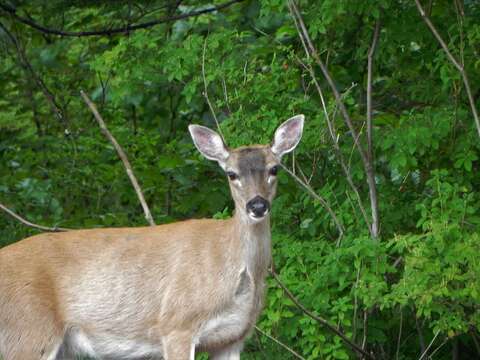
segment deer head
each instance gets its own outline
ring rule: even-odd
[[[256,223],[264,220],[268,215],[271,207],[271,203],[275,195],[277,182],[276,178],[282,156],[295,149],[301,139],[304,121],[304,115],[298,115],[287,120],[277,128],[271,145],[256,145],[240,147],[235,149],[229,149],[224,143],[220,135],[206,127],[198,125],[190,125],[189,129],[194,143],[198,150],[208,159],[217,161],[228,177],[232,196],[235,203],[236,210],[250,222]]]

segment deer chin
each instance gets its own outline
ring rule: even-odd
[[[248,212],[248,217],[251,222],[256,223],[257,223],[261,222],[266,219],[269,213],[269,210],[268,210],[261,216],[255,216],[252,212]]]

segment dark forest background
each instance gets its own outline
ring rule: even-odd
[[[279,193],[273,208],[273,257],[279,278],[299,301],[377,359],[480,359],[480,240],[478,229],[480,222],[480,125],[477,112],[480,104],[480,2],[472,0],[328,0],[164,1],[0,1],[0,203],[32,222],[53,227],[83,228],[147,225],[140,204],[113,146],[103,135],[80,94],[81,89],[95,102],[110,131],[126,151],[157,224],[195,217],[230,217],[233,209],[225,176],[218,166],[198,155],[186,129],[191,122],[216,128],[215,115],[229,146],[269,142],[277,125],[299,112],[306,115],[304,136],[295,153],[284,158],[285,169],[279,174]],[[337,359],[360,358],[340,337],[297,307],[273,278],[269,280],[268,298],[257,327],[307,359]],[[242,355],[244,359],[292,359],[296,356],[256,330]],[[0,217],[0,247],[37,232],[4,213]]]

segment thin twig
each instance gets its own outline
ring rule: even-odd
[[[302,35],[300,28],[301,28],[301,25],[298,20],[296,16],[293,16],[292,16],[296,28],[299,34],[299,37],[301,41],[303,47],[307,58],[309,61],[310,57],[310,53],[309,48],[306,43],[306,41]],[[289,0],[288,1],[288,5],[290,10],[292,14],[293,15],[292,5],[291,2],[293,1]]]
[[[225,80],[225,79],[222,75],[222,85],[224,93],[225,102],[228,112],[229,116],[232,112],[229,105],[229,100],[227,86]]]
[[[476,108],[475,101],[473,97],[467,74],[465,70],[464,65],[456,59],[450,51],[447,45],[423,8],[419,0],[415,0],[416,5],[419,12],[421,16],[444,51],[450,61],[457,69],[460,73],[462,77],[465,88],[472,112],[479,137],[480,137],[480,119]]]
[[[391,265],[395,268],[403,261],[403,257],[401,256],[400,256],[394,261],[395,262]]]
[[[285,344],[281,342],[281,341],[270,335],[265,332],[258,327],[256,326],[254,326],[257,332],[268,338],[276,343],[288,351],[292,354],[297,358],[302,360],[306,360],[306,359],[295,351]]]
[[[81,96],[87,105],[90,109],[98,123],[102,132],[108,139],[112,144],[123,163],[127,174],[134,188],[142,206],[146,219],[151,226],[155,225],[154,221],[148,206],[144,198],[142,191],[134,174],[132,168],[128,159],[125,153],[122,148],[113,136],[109,131],[103,119],[99,113],[95,105],[83,91],[80,91]]]
[[[358,205],[362,214],[364,220],[368,228],[371,229],[371,225],[364,206],[359,192],[353,180],[350,170],[347,166],[339,145],[339,138],[335,128],[334,123],[335,116],[330,119],[327,109],[322,89],[316,78],[313,68],[309,65],[308,70],[313,81],[316,89],[320,97],[324,114],[332,141],[337,158],[344,173],[346,177],[347,182],[355,194],[356,196]]]
[[[64,126],[67,132],[68,122],[65,115],[57,101],[54,95],[47,86],[41,77],[37,73],[34,69],[29,60],[26,54],[25,50],[18,39],[0,22],[0,27],[5,33],[15,47],[18,55],[20,65],[24,70],[28,74],[33,78],[34,82],[43,94],[49,105],[52,111],[58,119]]]
[[[365,151],[359,139],[359,137],[340,94],[326,66],[320,57],[312,42],[302,16],[294,0],[289,0],[288,3],[291,14],[302,42],[306,44],[305,50],[308,52],[306,56],[311,56],[320,68],[334,95],[337,104],[353,139],[362,161],[367,180],[372,209],[377,203],[377,196],[376,185],[373,170],[373,164],[371,164]],[[376,239],[372,226],[369,229],[372,238]]]
[[[461,63],[463,67],[465,63],[464,60],[464,52],[465,44],[464,40],[463,21],[464,15],[462,5],[459,0],[454,0],[455,9],[456,11],[458,24],[460,35],[460,63]]]
[[[358,269],[357,268],[356,280],[353,286],[354,300],[354,310],[352,322],[352,341],[356,341],[357,325],[357,321],[358,301],[357,290],[360,278],[360,274],[362,266],[362,262],[360,259],[360,263]]]
[[[396,355],[395,359],[398,360],[401,343],[402,332],[403,322],[403,310],[400,306],[400,319],[399,332],[397,340],[397,344]]]
[[[48,227],[32,223],[14,212],[8,208],[4,205],[0,203],[0,209],[1,209],[11,216],[25,225],[34,228],[44,231],[55,232],[62,232],[71,230],[73,229],[69,229],[60,227]]]
[[[440,332],[438,331],[437,331],[433,338],[423,353],[419,359],[419,360],[423,360],[428,352],[428,351],[433,344]]]
[[[321,324],[329,330],[334,333],[338,336],[348,345],[355,351],[361,354],[370,359],[375,359],[374,356],[363,349],[358,345],[352,341],[343,333],[339,329],[332,325],[325,319],[315,314],[309,310],[302,304],[299,301],[283,283],[273,268],[269,269],[272,276],[278,284],[283,290],[287,296],[304,314]]]
[[[368,333],[368,312],[365,308],[363,312],[364,317],[363,322],[363,336],[361,348],[364,350],[366,346]]]
[[[116,34],[127,34],[132,31],[149,28],[160,24],[184,19],[218,11],[226,8],[236,3],[239,3],[245,0],[232,0],[219,5],[178,15],[166,17],[134,25],[124,26],[117,28],[86,31],[74,32],[76,31],[64,31],[56,29],[48,28],[29,19],[18,15],[17,13],[17,9],[8,5],[0,3],[0,9],[9,14],[18,21],[36,30],[46,34],[61,36],[77,37],[94,36],[110,36]]]
[[[429,357],[430,359],[434,359],[433,357],[437,351],[438,352],[448,341],[449,339],[447,336],[442,343],[435,349],[432,352]]]
[[[206,37],[204,43],[202,58],[202,74],[204,86],[204,89],[203,94],[211,112],[216,124],[217,128],[218,131],[224,143],[225,143],[225,140],[223,134],[219,125],[218,119],[216,115],[213,107],[210,101],[208,94],[208,85],[206,80],[205,71],[205,57],[207,45],[207,41],[208,37]]]
[[[372,81],[373,63],[373,59],[377,46],[380,30],[380,20],[377,20],[373,36],[371,45],[368,52],[367,77],[367,149],[370,159],[372,159],[372,151],[373,136],[372,132],[373,128],[372,119]]]
[[[373,141],[372,107],[372,84],[373,62],[374,55],[377,47],[381,25],[380,19],[377,19],[371,45],[368,54],[367,77],[367,143],[367,154],[369,163],[374,164]],[[377,238],[379,231],[379,215],[378,211],[377,196],[371,198],[372,224],[371,223],[373,237]],[[375,176],[375,169],[372,165],[371,170],[373,178]],[[370,192],[371,196],[374,193]]]
[[[265,355],[264,347],[260,339],[260,335],[261,335],[258,331],[256,332],[255,333],[255,337],[256,343],[261,354],[262,354],[262,358],[265,359],[267,358],[266,353]]]
[[[326,200],[315,192],[312,187],[301,180],[301,179],[285,166],[282,164],[279,165],[295,180],[315,199],[319,201],[322,206],[326,209],[332,218],[339,232],[339,238],[343,237],[344,232],[344,228],[338,219],[330,206]]]

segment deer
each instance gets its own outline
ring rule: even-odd
[[[218,133],[204,126],[191,124],[188,128],[196,148],[207,159],[216,161],[226,174],[235,207],[233,216],[228,219],[194,219],[148,227],[102,228],[44,233],[27,238],[0,249],[0,357],[4,360],[48,360],[73,359],[78,355],[101,359],[141,359],[194,360],[196,352],[207,352],[213,360],[239,360],[245,339],[251,332],[261,311],[265,290],[265,281],[271,261],[271,239],[270,220],[271,206],[277,188],[277,173],[280,168],[282,156],[294,150],[300,141],[303,131],[304,115],[296,115],[277,127],[272,144],[244,146],[230,150]]]

